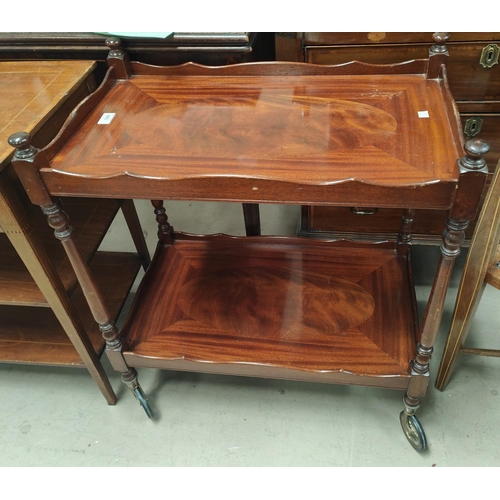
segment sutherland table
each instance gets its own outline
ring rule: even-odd
[[[427,388],[430,362],[453,264],[469,220],[474,218],[487,173],[483,156],[488,146],[479,140],[467,143],[465,156],[457,111],[446,82],[444,37],[437,33],[428,59],[383,67],[358,63],[330,67],[293,63],[254,63],[212,68],[189,64],[176,67],[156,67],[129,62],[116,41],[110,44],[109,71],[101,87],[78,107],[52,144],[40,151],[31,146],[29,134],[17,133],[9,141],[18,148],[14,165],[34,203],[40,205],[67,252],[107,344],[107,354],[150,417],[152,411],[137,380],[136,367],[145,367],[386,387],[406,391],[400,420],[408,440],[418,451],[426,447],[426,437],[414,414]],[[167,220],[162,200],[204,200],[402,208],[402,224],[398,241],[374,244],[263,236],[189,235],[173,231]],[[114,325],[97,286],[72,237],[69,220],[54,197],[67,196],[151,199],[159,226],[159,242],[153,262],[141,284],[126,323],[120,333]],[[438,271],[420,330],[410,264],[411,224],[415,208],[449,209]]]

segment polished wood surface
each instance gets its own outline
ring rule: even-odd
[[[15,150],[7,143],[7,136],[18,128],[32,132],[34,146],[43,147],[52,140],[75,106],[96,89],[94,75],[95,61],[24,61],[20,62],[0,62],[0,81],[3,142],[1,147],[0,198],[0,226],[5,234],[0,235],[0,299],[2,314],[0,333],[0,362],[83,365],[87,368],[109,404],[116,404],[116,397],[98,357],[104,344],[98,328],[88,320],[90,312],[78,292],[73,293],[77,282],[72,267],[50,229],[46,225],[38,208],[32,206],[9,162]],[[113,283],[112,290],[103,285],[114,314],[120,309],[132,284],[138,265],[132,255],[118,256],[114,259],[92,259],[120,206],[120,200],[72,200],[64,201],[72,215],[78,240],[87,261],[94,260],[94,270],[101,281],[106,279]],[[147,265],[147,251],[142,233],[134,224],[134,214],[131,206],[124,211],[139,252]],[[118,273],[115,265],[120,262],[125,266]],[[134,260],[132,268],[123,258]]]
[[[301,378],[300,372],[347,372],[365,377],[387,377],[388,386],[390,377],[407,377],[416,342],[416,315],[407,257],[397,255],[394,244],[362,245],[267,237],[243,238],[224,236],[198,237],[176,234],[174,245],[160,245],[137,295],[141,299],[134,304],[122,334],[132,356],[148,358],[152,367],[155,359],[196,361],[204,363],[255,365],[256,377],[262,367],[275,367],[296,370],[296,378]]]
[[[463,144],[457,110],[446,82],[445,52],[438,43],[428,60],[382,66],[354,63],[336,67],[280,63],[211,68],[190,64],[170,69],[128,62],[115,40],[110,45],[110,73],[100,89],[77,109],[54,142],[42,151],[33,148],[28,134],[15,134],[8,140],[17,150],[14,166],[34,202],[41,206],[66,251],[104,338],[111,363],[151,418],[151,410],[137,380],[137,366],[340,383],[359,384],[407,390],[402,415],[403,429],[418,407],[429,382],[429,364],[444,306],[446,291],[465,228],[475,213],[487,174],[483,156],[488,146],[481,140]],[[171,230],[163,205],[163,198],[227,201],[397,207],[405,214],[397,242],[376,244],[272,237],[189,236]],[[151,198],[159,227],[158,250],[136,296],[126,325],[119,333],[107,313],[107,305],[71,233],[70,222],[52,196],[66,194],[85,196]],[[411,226],[416,207],[451,210],[443,238],[442,255],[420,331],[418,325],[410,262]],[[108,125],[97,124],[106,112],[114,115]],[[131,75],[128,80],[115,79],[116,75]],[[436,43],[446,39],[436,33]]]
[[[336,32],[306,32],[302,33],[276,33],[276,59],[282,61],[303,61],[316,64],[342,64],[354,60],[382,64],[397,63],[414,59],[425,58],[432,43],[432,33],[416,32],[378,32],[366,33],[352,32],[348,33]],[[482,50],[490,44],[499,44],[500,32],[452,32],[447,45],[450,55],[450,61],[448,65],[450,85],[454,96],[461,111],[500,112],[500,102],[498,98],[500,87],[500,76],[497,65],[490,68],[483,67],[480,62]]]
[[[85,366],[69,338],[54,314],[50,309],[41,310],[19,306],[0,306],[0,362],[51,365]],[[97,278],[106,300],[110,307],[113,317],[117,317],[130,290],[140,265],[140,260],[129,254],[110,252],[100,252],[92,262],[91,267]],[[77,289],[72,295],[71,300],[97,355],[101,355],[105,344],[98,326],[94,320],[81,290]]]
[[[499,130],[500,123],[496,116],[500,110],[500,75],[498,63],[491,67],[483,67],[481,60],[482,51],[491,44],[499,46],[500,32],[453,32],[446,45],[450,55],[447,68],[450,89],[456,101],[464,127],[469,118],[479,116],[483,121],[481,130],[473,133],[490,143],[491,148],[486,158],[492,174],[500,156]],[[325,65],[346,63],[353,60],[384,64],[395,63],[410,59],[425,57],[432,43],[432,34],[420,32],[355,32],[347,33],[306,32],[302,33],[276,33],[276,60],[303,61]],[[399,215],[393,211],[381,209],[374,217],[356,217],[349,213],[349,208],[304,207],[299,234],[303,236],[364,238],[382,240],[393,237],[398,228],[397,221]],[[416,216],[414,242],[418,244],[439,244],[441,240],[442,222],[445,213],[432,210],[418,211]],[[466,232],[468,245],[475,226],[473,222]]]
[[[44,302],[50,306],[52,312],[47,309],[23,309],[24,315],[43,320],[42,316],[52,314],[58,319],[53,332],[62,328],[72,346],[67,348],[73,358],[78,357],[86,367],[109,404],[116,404],[116,396],[89,338],[63,284],[34,229],[29,211],[20,191],[16,189],[19,180],[13,175],[9,163],[14,151],[6,142],[8,135],[12,131],[9,126],[21,127],[32,132],[34,144],[42,147],[50,141],[73,107],[96,88],[92,73],[95,62],[74,62],[68,65],[60,62],[18,62],[13,63],[0,63],[0,77],[2,96],[1,104],[3,133],[0,168],[0,224],[8,240],[1,243],[9,246],[8,253],[14,248],[39,289],[43,294]],[[5,347],[5,357],[18,358],[19,351],[23,351],[22,360],[29,361],[38,358],[35,341],[28,350],[25,344],[9,345],[9,355]],[[16,296],[24,301],[24,292],[20,293]],[[11,291],[16,295],[16,286],[11,287]],[[12,310],[2,307],[5,312]],[[4,359],[3,349],[0,358]],[[9,327],[15,327],[15,322]]]
[[[494,349],[469,348],[465,347],[461,349],[461,353],[466,354],[470,354],[482,356],[493,357],[500,357],[500,350]]]
[[[452,60],[449,70],[449,80],[455,99],[459,102],[479,101],[490,103],[490,111],[500,111],[498,100],[498,92],[500,88],[500,76],[498,71],[492,70],[486,70],[480,66],[481,51],[487,45],[483,42],[480,43],[448,44]],[[362,61],[368,61],[381,64],[396,63],[403,61],[425,57],[431,44],[423,45],[401,45],[389,47],[382,46],[377,50],[372,46],[340,47],[309,47],[306,51],[306,61],[315,64],[340,64],[348,62],[354,59]]]
[[[77,199],[72,198],[63,200],[64,207],[72,214],[72,221],[75,231],[75,236],[87,262],[90,262],[106,233],[107,229],[114,219],[120,207],[120,203],[114,200]],[[20,257],[8,243],[6,235],[0,241],[0,304],[27,305],[49,307],[43,293],[37,285]],[[36,229],[38,238],[46,250],[53,267],[59,275],[63,285],[68,293],[72,292],[77,281],[73,270],[60,244],[54,237],[53,232],[45,223],[44,217],[39,209],[30,214],[32,224]]]
[[[52,159],[50,168],[41,172],[52,194],[91,194],[92,182],[116,196],[130,194],[131,186],[143,185],[136,193],[161,184],[157,181],[169,181],[164,198],[219,199],[226,183],[232,186],[227,200],[272,202],[285,200],[289,203],[332,197],[341,205],[358,193],[359,201],[378,195],[380,204],[394,206],[403,202],[383,199],[393,187],[408,187],[400,196],[418,207],[420,193],[427,190],[434,208],[448,208],[457,176],[456,159],[462,155],[461,135],[444,104],[450,98],[441,80],[426,80],[424,75],[402,75],[396,79],[387,75],[360,76],[355,79],[342,75],[295,75],[292,87],[290,76],[218,76],[217,69],[204,69],[202,78],[195,75],[167,76],[136,76],[127,81],[117,81],[63,148]],[[102,114],[117,113],[109,125],[97,125]],[[303,64],[285,68],[289,75],[302,70]],[[430,118],[419,118],[418,111],[427,111]],[[259,73],[259,65],[245,65]],[[274,71],[284,73],[283,64]],[[109,189],[110,178],[116,187]],[[442,148],[444,141],[452,147]],[[317,71],[329,71],[322,66]]]
[[[485,279],[487,283],[493,286],[498,289],[500,289],[500,268],[496,266],[500,260],[498,259],[497,259],[492,267],[489,269]]]
[[[388,239],[393,239],[397,236],[402,213],[402,209],[380,209],[373,207],[365,207],[372,211],[364,214],[358,214],[353,211],[356,207],[302,206],[300,229],[298,235],[316,238],[338,238],[357,239],[375,241],[382,241]],[[415,220],[413,225],[412,240],[414,244],[423,245],[433,245],[440,244],[442,240],[443,222],[446,218],[448,211],[440,210],[418,210],[415,216]],[[472,221],[466,232],[466,236],[471,237],[475,227],[475,221]],[[465,240],[463,246],[468,246],[470,240]],[[331,229],[333,219],[335,223],[335,229]]]
[[[500,170],[497,166],[496,172],[479,217],[466,259],[448,335],[436,380],[436,386],[439,390],[443,390],[449,382],[455,365],[469,333],[473,319],[478,307],[487,282],[489,273],[492,268],[500,259],[498,248],[500,236]],[[494,281],[490,284],[496,285]]]
[[[88,78],[95,66],[95,61],[70,61],[4,62],[0,61],[0,112],[1,117],[0,134],[3,139],[0,143],[0,168],[5,167],[6,163],[13,153],[13,148],[5,141],[13,131],[22,130],[35,134],[49,120],[80,85]]]

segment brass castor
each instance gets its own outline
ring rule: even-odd
[[[401,425],[406,437],[411,445],[416,451],[421,452],[425,451],[427,448],[427,440],[423,429],[417,417],[412,414],[407,414],[404,410],[400,414],[400,419]]]
[[[137,387],[133,389],[134,396],[135,396],[146,413],[148,417],[148,418],[152,419],[153,418],[153,414],[152,410],[144,393],[141,387],[138,385]]]

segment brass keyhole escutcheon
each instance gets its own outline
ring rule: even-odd
[[[500,47],[495,44],[489,44],[482,49],[480,60],[480,63],[483,68],[490,68],[499,63]]]
[[[466,120],[464,128],[464,134],[470,137],[473,137],[477,135],[481,132],[483,122],[482,118],[478,117],[471,117]]]

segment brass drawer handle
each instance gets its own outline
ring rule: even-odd
[[[480,64],[485,68],[490,68],[499,63],[500,47],[495,44],[489,44],[482,49],[480,60]]]
[[[464,128],[464,134],[470,137],[473,137],[481,132],[483,122],[482,118],[478,117],[471,117],[466,120]]]
[[[355,207],[351,207],[350,209],[352,213],[356,214],[357,215],[373,215],[378,212],[376,211],[379,209],[375,208]]]

